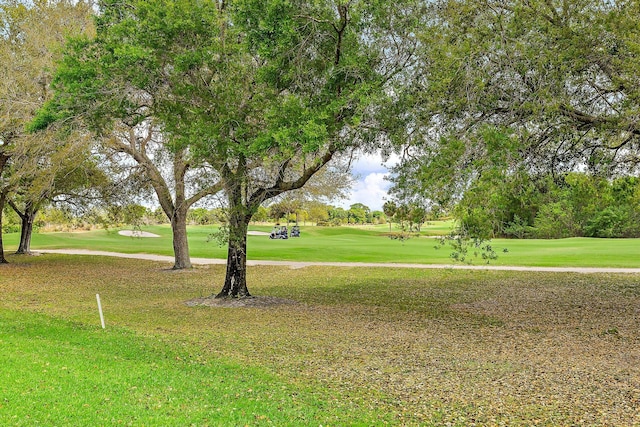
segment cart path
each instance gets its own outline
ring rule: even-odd
[[[586,274],[595,273],[613,273],[640,274],[640,268],[574,267],[542,267],[510,266],[451,264],[424,264],[402,263],[374,263],[352,262],[309,262],[287,261],[257,260],[247,260],[247,266],[254,266],[264,265],[271,266],[284,266],[296,269],[312,266],[355,267],[369,267],[428,269],[449,269],[472,270],[555,272],[582,273]],[[134,254],[76,249],[44,249],[33,251],[37,253],[44,253],[78,255],[107,256],[174,263],[174,257],[142,253]],[[226,259],[200,258],[190,258],[193,265],[226,265]]]

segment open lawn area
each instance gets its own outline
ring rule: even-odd
[[[453,251],[448,245],[436,250],[437,240],[425,236],[404,241],[392,240],[387,236],[388,226],[381,226],[361,228],[351,227],[328,227],[302,226],[302,237],[285,240],[271,240],[265,235],[248,235],[248,259],[335,262],[369,262],[441,264],[449,264],[453,262],[449,255]],[[492,265],[587,267],[640,267],[640,239],[569,238],[556,240],[533,240],[495,239],[491,243],[499,257]],[[130,253],[145,253],[165,255],[173,255],[170,226],[151,226],[141,229],[161,236],[160,238],[138,238],[119,235],[117,230],[99,230],[87,232],[33,234],[32,249],[83,249]],[[208,241],[208,236],[217,229],[211,226],[194,226],[188,228],[191,257],[226,259],[226,247],[221,247],[214,241]],[[7,252],[17,249],[18,233],[4,235]],[[434,230],[441,232],[449,223],[434,223],[425,228],[425,233],[430,234]],[[272,228],[268,226],[250,226],[251,231],[269,232]],[[482,264],[482,260],[475,260],[474,264]]]
[[[223,282],[224,266],[207,266],[179,272],[169,271],[168,264],[126,259],[46,254],[38,257],[9,255],[10,264],[0,266],[0,425],[198,425],[324,425],[391,425],[640,426],[640,275],[607,275],[559,273],[306,267],[301,269],[261,266],[248,269],[249,288],[255,295],[281,298],[284,304],[262,307],[190,307],[185,302],[216,292]],[[108,328],[101,330],[95,295],[100,294]]]

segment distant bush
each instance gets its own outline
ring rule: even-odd
[[[624,176],[613,179],[573,172],[562,176],[530,176],[525,174],[501,175],[489,174],[479,179],[465,194],[453,211],[458,222],[473,235],[488,237],[502,236],[506,237],[527,238],[605,237],[609,238],[640,237],[640,177]]]
[[[630,212],[622,207],[608,207],[597,213],[595,217],[589,220],[585,228],[585,235],[589,237],[600,237],[604,238],[619,237],[636,237],[638,234],[638,226],[630,216]]]
[[[533,236],[539,238],[552,239],[565,238],[579,235],[580,231],[575,222],[573,212],[567,202],[561,201],[542,206],[535,218],[533,229]]]
[[[10,224],[4,225],[3,223],[2,230],[2,234],[19,233],[21,229],[21,228],[19,224]]]
[[[420,235],[419,233],[413,232],[405,232],[401,231],[399,232],[393,232],[383,233],[383,235],[388,237],[393,240],[406,240],[412,238],[419,237]]]

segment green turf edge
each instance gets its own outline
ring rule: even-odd
[[[309,227],[302,227],[302,237],[298,239],[271,240],[266,236],[248,235],[248,258],[258,260],[317,261],[324,262],[372,262],[385,263],[400,262],[430,264],[451,264],[455,262],[449,256],[452,250],[448,245],[436,250],[436,241],[425,237],[412,239],[402,242],[385,237],[381,228],[371,230],[352,227]],[[640,239],[567,238],[554,240],[514,239],[494,239],[491,243],[499,257],[491,265],[535,266],[552,267],[603,267],[640,268]],[[150,226],[143,229],[163,236],[159,238],[135,238],[120,236],[115,230],[72,233],[53,233],[33,234],[33,250],[44,249],[82,249],[132,253],[146,253],[173,256],[170,226]],[[207,242],[207,237],[216,228],[209,226],[192,226],[188,228],[191,257],[226,259],[226,248],[213,242]],[[6,250],[8,254],[16,248],[18,236],[15,232],[5,236]],[[253,231],[267,231],[269,226],[250,226]],[[472,263],[478,265],[484,264],[481,259],[473,259]]]
[[[171,343],[157,338],[140,336],[125,329],[90,327],[41,314],[0,309],[0,425],[26,426],[35,425],[75,426],[80,425],[199,425],[270,425],[287,426],[310,425],[381,425],[394,424],[393,415],[362,406],[345,396],[337,396],[315,384],[301,385],[288,382],[256,367],[244,366],[223,360],[213,360],[194,346]]]

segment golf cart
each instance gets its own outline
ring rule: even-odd
[[[288,231],[287,226],[282,226],[276,225],[271,232],[269,238],[272,239],[288,239]]]

